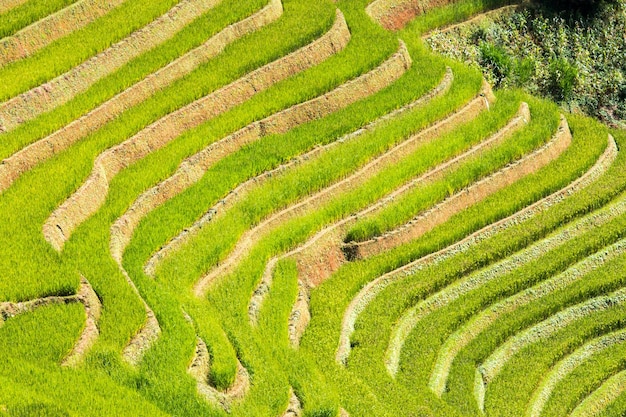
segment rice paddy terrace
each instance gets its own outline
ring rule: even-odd
[[[0,416],[534,416],[617,416],[626,413],[626,159],[622,151],[626,134],[516,90],[492,91],[475,69],[432,53],[421,38],[431,30],[462,22],[487,10],[508,5],[506,1],[325,0],[0,0]]]

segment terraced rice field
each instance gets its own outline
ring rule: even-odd
[[[510,2],[493,0],[424,1],[395,0],[0,0],[0,412],[0,416],[478,416],[614,416],[626,414],[626,158],[621,151],[626,134],[518,91],[493,90],[474,69],[431,53],[422,39],[431,30],[464,21]]]

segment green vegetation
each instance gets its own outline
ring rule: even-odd
[[[585,116],[570,114],[553,103],[507,86],[533,80],[533,64],[483,37],[480,46],[484,64],[498,74],[495,100],[482,111],[425,138],[409,152],[399,152],[416,135],[464,109],[481,91],[482,76],[476,69],[429,51],[421,35],[509,2],[464,0],[426,12],[397,32],[385,31],[364,12],[369,0],[283,0],[284,14],[277,20],[233,42],[220,53],[27,172],[0,194],[0,411],[0,416],[164,415],[187,416],[285,416],[292,390],[305,417],[366,416],[479,416],[474,390],[477,369],[485,370],[506,344],[519,340],[520,351],[507,357],[485,386],[485,415],[524,415],[544,376],[587,346],[623,331],[626,255],[601,252],[626,238],[625,197],[626,133],[612,130],[620,150],[615,155],[607,127]],[[41,235],[43,222],[84,183],[98,156],[168,114],[320,38],[332,27],[337,7],[344,14],[352,37],[346,47],[316,65],[278,82],[239,105],[193,128],[109,178],[106,202],[73,232],[58,254]],[[397,51],[401,40],[406,44],[413,63],[400,77],[369,96],[279,134],[262,135],[238,151],[222,155],[195,184],[147,213],[135,230],[119,265],[111,256],[111,227],[141,195],[174,174],[184,160],[243,127],[326,93],[380,66]],[[66,103],[1,135],[0,158],[5,158],[70,123],[267,4],[267,0],[223,0],[169,40],[133,60]],[[165,13],[178,2],[131,0],[28,58],[0,68],[0,99],[5,100],[57,76]],[[475,202],[409,242],[385,247],[385,237],[436,205],[539,149],[555,136],[563,112],[573,133],[570,146],[546,165]],[[561,416],[612,392],[606,415],[621,415],[626,408],[626,395],[611,390],[625,368],[622,340],[589,354],[555,384],[541,416]],[[42,306],[14,315],[22,301],[77,293],[81,275],[90,282],[102,304],[97,337],[76,368],[59,365],[89,327],[82,302]],[[417,178],[485,142],[515,117],[522,101],[528,103],[532,119],[431,180],[424,181],[365,216],[353,217]],[[206,383],[230,396],[240,362],[250,377],[249,389],[227,406],[206,398],[189,372],[199,337],[207,344],[210,360]],[[549,82],[565,102],[577,96],[581,69],[555,57]],[[0,24],[9,33],[70,3],[30,1],[6,13],[16,18]],[[147,321],[144,301],[155,314],[161,332],[142,352],[135,367],[122,354]],[[446,295],[402,335],[397,373],[392,376],[386,366],[394,332],[412,310]],[[429,386],[435,363],[458,334],[469,334],[454,354],[441,396]],[[317,147],[334,144],[257,182],[224,207],[218,205],[236,186],[287,163]],[[379,239],[382,253],[350,261],[342,253],[343,242]],[[526,344],[523,333],[581,305],[593,306]],[[145,263],[170,240],[182,236],[182,245],[159,260],[153,278],[144,274]],[[206,297],[194,294],[195,284],[228,260],[234,266],[209,285]],[[454,76],[450,87],[408,111],[394,113],[428,94],[441,83],[448,66]],[[591,259],[596,266],[563,284],[559,275]],[[249,319],[249,305],[255,291],[265,291],[255,325]],[[218,212],[192,235],[185,232],[214,205]],[[347,337],[350,347],[345,365],[337,360],[338,343]],[[293,310],[302,291],[312,319],[304,324],[305,310]],[[316,234],[346,220],[327,243]],[[269,285],[259,289],[269,263],[275,262]],[[498,277],[456,291],[482,274]],[[259,226],[281,212],[286,220],[266,228]],[[381,162],[364,175],[354,174],[375,160]],[[247,238],[251,243],[239,257],[232,254]],[[313,196],[325,196],[314,204],[301,205]],[[285,254],[305,246],[309,252]],[[353,300],[361,300],[350,317]]]
[[[493,16],[456,29],[450,32],[435,33],[428,41],[434,50],[480,67],[488,79],[498,87],[519,86],[534,94],[540,94],[566,106],[573,111],[581,111],[605,121],[610,125],[623,127],[626,116],[625,98],[626,90],[626,69],[622,57],[626,48],[624,36],[613,36],[624,32],[626,25],[626,3],[622,0],[605,2],[575,1],[543,2],[539,5]],[[595,8],[594,12],[589,15],[580,13],[580,6]]]
[[[71,4],[76,2],[76,0],[50,0],[46,1],[28,1],[23,4],[4,13],[0,14],[0,39],[11,35],[28,25]]]

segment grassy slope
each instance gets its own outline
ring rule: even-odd
[[[195,280],[233,245],[239,234],[262,217],[343,175],[397,140],[453,110],[469,99],[479,86],[479,75],[451,62],[456,78],[453,89],[426,109],[390,123],[352,146],[342,145],[338,151],[303,166],[261,188],[165,263],[154,282],[142,274],[143,263],[162,243],[188,225],[237,184],[319,144],[325,143],[426,92],[440,80],[446,62],[427,53],[418,36],[423,30],[462,18],[492,2],[469,2],[420,18],[398,35],[407,42],[415,67],[393,86],[336,114],[283,135],[269,136],[214,166],[200,183],[150,214],[140,226],[123,262],[160,321],[164,333],[137,370],[121,363],[118,352],[143,320],[143,310],[108,254],[108,228],[140,192],[172,173],[182,159],[241,126],[324,91],[378,64],[397,48],[396,37],[381,30],[364,15],[366,0],[340,1],[354,37],[347,50],[322,65],[282,83],[219,118],[204,125],[121,173],[113,182],[106,205],[76,232],[60,258],[44,242],[39,228],[48,213],[78,186],[90,169],[94,156],[163,114],[208,91],[320,35],[332,22],[333,6],[327,1],[303,7],[303,2],[285,1],[285,15],[279,22],[235,44],[216,59],[54,159],[27,174],[0,198],[3,243],[1,267],[0,299],[25,299],[53,293],[74,293],[78,283],[78,270],[88,276],[105,305],[100,339],[81,371],[63,370],[55,365],[76,339],[85,317],[81,306],[49,307],[8,321],[0,330],[0,350],[8,353],[1,362],[3,385],[11,388],[0,392],[0,414],[25,415],[41,412],[51,415],[106,415],[117,409],[127,415],[217,415],[224,414],[195,396],[195,384],[185,371],[194,349],[196,332],[209,343],[214,362],[211,374],[216,385],[225,387],[233,380],[235,353],[253,375],[253,388],[233,415],[278,415],[284,410],[289,386],[295,388],[307,415],[333,415],[341,404],[354,415],[410,415],[417,412],[454,415],[455,411],[429,393],[425,386],[401,385],[413,381],[404,375],[396,383],[387,376],[380,359],[392,321],[413,298],[427,290],[417,279],[390,287],[363,315],[353,339],[357,345],[347,371],[333,363],[342,311],[364,282],[450,242],[565,185],[591,165],[606,144],[605,130],[579,117],[571,119],[576,142],[556,164],[496,195],[415,242],[378,257],[346,267],[312,294],[313,320],[299,352],[288,347],[286,325],[297,290],[295,265],[290,260],[280,263],[257,329],[247,324],[247,303],[268,258],[293,247],[323,226],[374,201],[394,186],[381,175],[350,194],[339,196],[321,210],[288,223],[261,241],[237,271],[212,289],[207,300],[195,300],[188,290]],[[150,55],[146,55],[104,80],[71,103],[10,134],[0,149],[7,154],[75,117],[194,45],[228,23],[257,9],[263,2],[251,1],[231,12],[226,5],[215,10],[211,23],[198,22]],[[503,256],[507,251],[540,237],[564,219],[575,217],[611,197],[622,184],[614,178],[587,200],[560,206],[544,216],[546,225],[501,238],[495,251],[457,265],[470,269]],[[517,93],[505,93],[500,122],[516,109]],[[530,99],[531,107],[543,111],[536,120],[554,120],[555,109]],[[540,128],[526,146],[545,140],[552,122],[538,122]],[[384,173],[406,179],[416,168],[402,165]],[[25,68],[38,68],[44,59],[34,57],[20,64]],[[50,71],[16,83],[23,86],[54,73]],[[183,320],[181,306],[194,318],[195,328]],[[84,56],[78,47],[63,66]],[[49,48],[52,54],[61,54],[63,41]],[[484,133],[495,127],[485,122],[476,127]],[[0,71],[0,80],[11,76],[11,67]]]

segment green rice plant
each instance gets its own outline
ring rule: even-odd
[[[4,159],[13,154],[25,146],[38,140],[63,127],[144,78],[150,74],[162,68],[178,57],[200,45],[227,25],[238,21],[254,12],[261,6],[266,4],[267,0],[251,0],[239,2],[234,5],[222,2],[171,38],[152,50],[145,53],[129,62],[118,70],[97,82],[86,91],[78,95],[67,103],[51,111],[21,125],[15,129],[4,134],[2,143],[0,143],[0,158]],[[257,63],[250,63],[244,70],[256,67]],[[199,72],[208,65],[198,67]],[[237,72],[232,76],[236,77],[243,72]]]
[[[0,100],[4,101],[9,98],[35,87],[65,72],[74,66],[106,48],[165,13],[176,4],[176,0],[153,1],[143,0],[133,0],[127,2],[96,21],[40,50],[26,59],[14,62],[0,68]]]
[[[350,265],[344,268],[312,295],[311,309],[314,316],[318,315],[318,321],[313,320],[309,329],[303,340],[303,346],[307,346],[307,342],[322,340],[327,341],[322,345],[315,341],[313,351],[334,358],[334,338],[328,336],[329,329],[338,329],[343,309],[353,294],[357,292],[362,284],[370,279],[407,262],[400,257],[394,259],[390,254],[384,254],[369,260]],[[392,384],[386,370],[381,362],[372,362],[364,358],[381,357],[388,338],[385,334],[393,321],[404,309],[414,290],[404,282],[381,293],[375,302],[365,313],[362,324],[357,323],[357,331],[352,339],[353,351],[349,364],[355,363],[355,370],[362,371],[361,376],[371,381],[374,374],[377,381],[389,381],[385,384]],[[515,193],[517,202],[522,194],[520,190],[532,193],[535,186],[544,187],[537,178],[548,178],[539,173],[531,178],[521,182],[525,185],[518,184],[470,210],[458,216],[454,224],[457,231],[444,232],[445,227],[439,227],[419,240],[418,244],[404,245],[416,249],[421,240],[422,251],[414,252],[415,259],[420,253],[425,254],[428,246],[434,249],[443,247],[446,241],[443,236],[450,236],[450,232],[457,233],[482,215],[491,216],[489,210],[502,207],[504,201],[512,201],[506,196]],[[453,270],[474,269],[483,261],[470,256],[460,258],[467,259],[467,263],[454,259],[445,264]],[[508,245],[486,241],[483,250],[488,249],[487,253],[502,250],[506,253],[512,249]],[[576,120],[573,124],[575,135],[581,135],[579,139],[592,137]],[[570,181],[571,175],[578,176],[579,168],[572,171],[565,178],[561,177],[550,188],[554,189]],[[562,164],[557,163],[543,170],[563,175]],[[586,151],[591,158],[587,159],[587,167],[591,164],[599,149],[591,147]],[[596,145],[601,147],[606,139],[602,134],[596,134]],[[426,275],[415,275],[415,283],[422,287],[427,283],[419,278]],[[500,239],[515,241],[515,234],[503,234]],[[525,225],[518,230],[533,232]],[[401,252],[401,248],[390,253],[408,253],[406,249]],[[543,222],[536,223],[540,229],[544,227]],[[367,330],[367,339],[360,329]],[[332,305],[322,300],[334,300]],[[579,160],[586,159],[569,155]],[[492,203],[497,198],[500,204]],[[426,243],[429,238],[434,240],[430,243]],[[553,223],[558,225],[560,218]],[[567,214],[569,208],[563,208]],[[545,187],[540,196],[546,192]],[[552,175],[552,179],[560,177]]]
[[[0,14],[0,39],[13,34],[24,27],[77,1],[78,0],[52,0],[43,2],[37,1],[28,1],[12,9]]]
[[[376,66],[398,49],[397,35],[383,31],[364,14],[368,0],[310,1],[284,0],[285,13],[278,21],[230,45],[223,53],[26,174],[0,196],[0,300],[25,300],[47,295],[76,293],[81,274],[89,279],[103,304],[98,340],[78,369],[57,366],[76,340],[86,319],[81,304],[47,307],[8,320],[0,329],[0,376],[0,415],[227,415],[222,407],[199,396],[195,378],[188,371],[199,337],[207,343],[210,359],[209,383],[221,391],[232,385],[240,362],[250,376],[250,389],[229,411],[234,416],[283,415],[293,389],[305,416],[336,416],[345,408],[354,416],[458,416],[471,408],[472,393],[458,388],[473,381],[475,366],[499,345],[488,340],[476,350],[465,349],[454,363],[451,389],[442,402],[416,374],[407,375],[416,352],[432,348],[473,314],[622,236],[622,219],[593,231],[558,253],[547,254],[539,277],[513,276],[461,301],[428,322],[442,331],[424,336],[422,347],[407,346],[402,371],[394,381],[382,362],[393,323],[410,305],[466,275],[524,248],[565,224],[611,202],[626,189],[623,173],[624,156],[620,152],[614,166],[599,179],[540,213],[427,269],[409,275],[383,290],[359,317],[347,368],[334,363],[344,309],[366,282],[444,247],[558,190],[587,171],[606,147],[607,131],[583,117],[570,116],[573,144],[557,161],[456,216],[415,241],[364,261],[346,264],[326,282],[310,291],[312,320],[297,350],[288,341],[292,309],[299,291],[298,266],[291,258],[279,262],[256,325],[249,323],[248,304],[268,261],[308,241],[317,231],[371,205],[407,181],[464,150],[503,125],[523,99],[529,101],[534,113],[528,131],[402,200],[366,222],[376,222],[377,234],[403,224],[419,207],[424,208],[547,140],[554,131],[557,108],[515,92],[502,92],[491,111],[422,147],[418,152],[382,169],[373,177],[264,233],[231,273],[220,278],[203,298],[193,296],[192,285],[230,252],[241,236],[262,220],[337,182],[412,134],[461,108],[481,87],[478,72],[428,53],[419,36],[426,30],[464,18],[500,1],[463,1],[421,17],[398,35],[406,42],[414,62],[407,74],[385,89],[338,112],[279,135],[269,135],[217,162],[197,184],[149,214],[138,226],[119,266],[111,257],[110,227],[139,195],[171,175],[185,158],[248,124],[330,90]],[[95,157],[159,118],[320,36],[331,26],[336,5],[344,12],[353,36],[345,50],[320,65],[281,82],[218,117],[191,130],[113,177],[105,204],[75,232],[59,255],[41,237],[41,227],[48,215],[78,187],[91,170]],[[68,103],[3,136],[0,155],[8,155],[70,122],[200,43],[225,26],[259,9],[266,1],[224,2],[169,41],[132,61]],[[127,29],[113,27],[128,18],[128,25],[138,28],[172,6],[134,0],[26,60],[0,69],[0,79],[11,80],[12,72],[35,70],[0,90],[7,97],[65,70],[125,35]],[[386,121],[369,133],[341,143],[256,186],[162,263],[153,280],[142,271],[146,261],[165,243],[193,223],[237,185],[323,144],[328,144],[423,95],[440,81],[448,64],[456,77],[449,91],[420,108]],[[506,322],[531,325],[559,310],[621,286],[620,263],[613,263],[584,282],[559,291],[547,307],[534,303]],[[557,359],[545,352],[572,352],[590,339],[618,328],[624,312],[614,309],[584,320],[579,330],[567,328],[550,341],[537,368],[546,372]],[[126,363],[119,354],[145,321],[144,299],[155,313],[162,333],[135,367]],[[507,383],[521,373],[516,356],[487,390],[487,409],[497,411]],[[597,366],[585,390],[593,389],[619,368],[607,350],[607,366]],[[499,341],[498,334],[513,334],[518,328],[507,324],[488,329],[484,336]],[[537,370],[521,388],[519,398],[531,396]],[[58,67],[39,69],[38,64],[54,62],[63,51],[67,52]],[[149,7],[142,17],[130,15],[138,4]],[[101,39],[84,38],[86,46],[72,44],[89,33]],[[124,270],[138,289],[139,298],[128,285]],[[615,132],[620,146],[626,136]],[[427,363],[431,353],[418,360]]]

